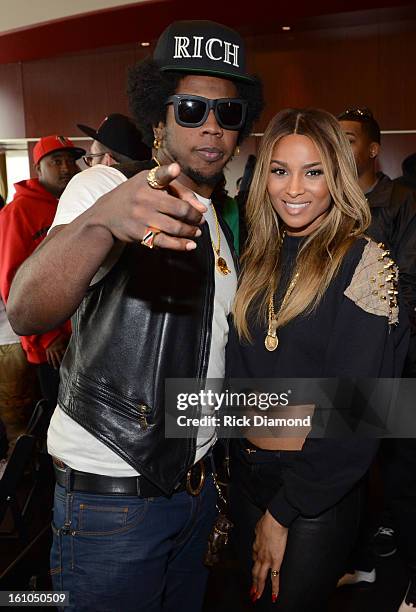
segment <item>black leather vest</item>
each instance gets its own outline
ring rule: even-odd
[[[195,460],[196,431],[189,430],[187,439],[165,439],[165,378],[196,378],[203,381],[206,376],[210,350],[214,294],[214,258],[208,226],[204,224],[197,248],[191,252],[178,252],[161,249],[149,249],[137,243],[126,244],[118,261],[102,280],[91,287],[72,319],[73,334],[62,364],[59,404],[67,414],[161,489],[169,496]],[[128,177],[151,165],[140,163],[128,168],[118,166]],[[229,228],[220,220],[228,241],[232,245]]]

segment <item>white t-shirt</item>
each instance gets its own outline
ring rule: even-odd
[[[19,343],[20,341],[19,337],[15,334],[9,322],[7,317],[5,305],[0,296],[0,346]]]
[[[87,472],[118,477],[138,475],[136,471],[120,457],[76,422],[58,406],[52,417],[48,433],[48,452],[74,469]],[[72,178],[60,199],[55,218],[51,227],[69,223],[90,207],[103,195],[127,180],[124,174],[114,168],[101,165],[97,165],[76,175]],[[237,285],[237,280],[231,252],[221,229],[221,253],[232,272],[227,277],[215,271],[215,292],[210,353],[208,365],[207,378],[223,379],[225,370],[225,347],[228,337],[228,324],[227,317],[230,312]],[[206,427],[203,438],[197,437],[196,461],[203,457],[215,441],[215,430],[208,440]],[[209,200],[195,194],[198,199],[208,207],[205,218],[215,245],[217,242],[215,220]],[[104,276],[115,262],[120,254],[120,244],[109,255],[94,278],[93,283]]]

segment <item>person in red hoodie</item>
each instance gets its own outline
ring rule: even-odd
[[[11,283],[18,268],[25,261],[44,239],[55,216],[58,200],[71,178],[80,171],[75,160],[85,154],[85,150],[76,146],[67,138],[56,135],[42,137],[33,149],[33,158],[37,178],[22,181],[15,184],[16,192],[13,199],[0,213],[0,291],[3,301],[7,304]],[[71,333],[70,322],[67,321],[57,328],[44,334],[20,337],[28,361],[36,365],[42,394],[54,408],[56,403],[59,380],[59,367]]]

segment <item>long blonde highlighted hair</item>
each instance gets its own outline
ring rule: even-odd
[[[364,194],[358,184],[356,167],[350,144],[341,129],[337,120],[328,112],[318,109],[287,109],[278,113],[269,123],[262,139],[246,207],[248,235],[247,244],[242,257],[242,271],[234,305],[234,321],[240,337],[247,340],[251,338],[248,321],[249,316],[255,307],[257,319],[266,323],[269,299],[275,293],[281,274],[280,249],[284,228],[281,220],[275,212],[267,190],[272,153],[279,140],[288,135],[297,134],[309,137],[318,149],[321,158],[324,174],[332,201],[327,214],[320,225],[304,240],[297,256],[295,272],[299,274],[296,284],[288,300],[279,313],[278,326],[282,327],[301,314],[308,314],[317,306],[338,270],[346,253],[354,240],[365,232],[370,223],[370,210]]]

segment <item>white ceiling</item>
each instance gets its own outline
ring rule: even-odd
[[[0,33],[3,34],[10,31],[60,19],[67,17],[115,7],[141,3],[149,0],[34,0],[0,0]]]

